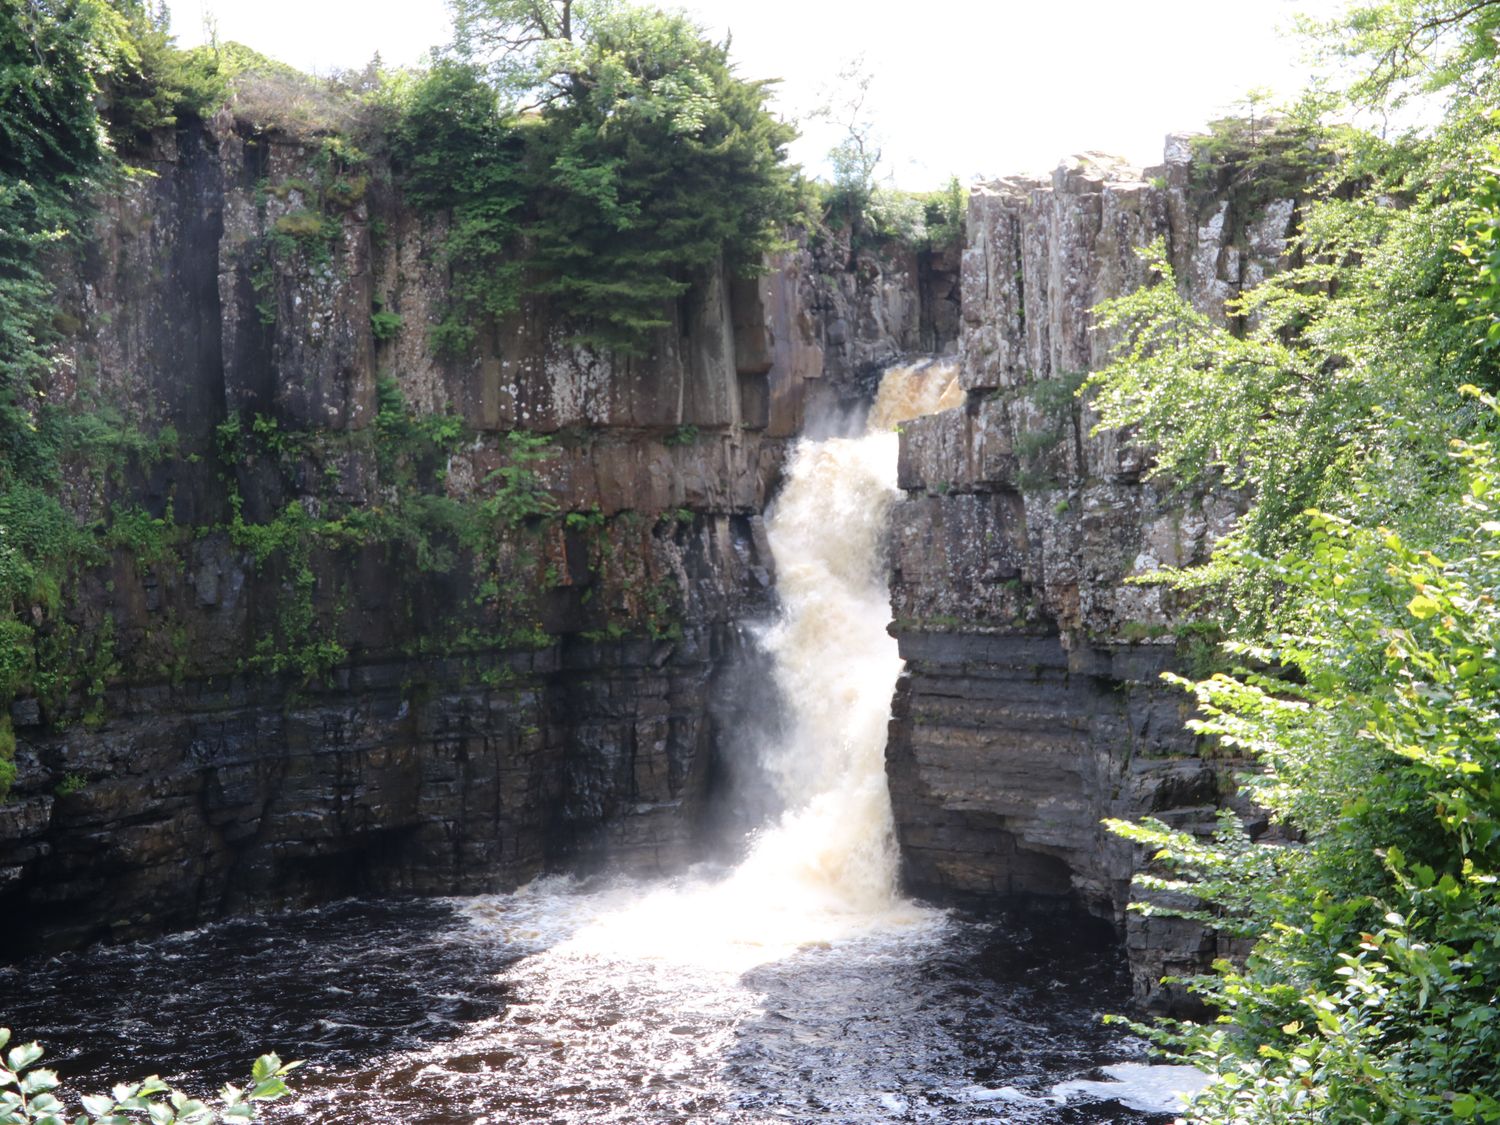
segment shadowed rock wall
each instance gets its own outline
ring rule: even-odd
[[[141,176],[106,198],[82,254],[56,263],[66,342],[47,399],[161,448],[148,459],[77,458],[65,464],[65,500],[86,523],[130,505],[169,529],[161,553],[119,548],[79,575],[46,633],[99,645],[95,682],[20,698],[12,708],[19,778],[0,810],[0,899],[6,952],[119,939],[180,927],[253,905],[309,902],[355,891],[449,893],[509,887],[540,873],[604,860],[651,870],[700,853],[723,715],[758,673],[737,623],[770,609],[774,570],[759,517],[810,394],[843,397],[886,360],[956,333],[951,274],[905,255],[794,246],[760,279],[700,276],[643,358],[623,358],[576,348],[562,312],[533,299],[456,355],[436,355],[428,336],[447,308],[445,220],[406,208],[382,161],[340,171],[319,139],[256,132],[227,117],[157,135]],[[436,484],[424,502],[470,512],[509,487],[526,504],[485,543],[358,532],[396,511],[417,469]],[[414,419],[453,427],[438,456],[399,449],[378,420],[395,395]],[[257,528],[287,527],[303,546],[257,545]],[[546,441],[517,462],[512,433]]]
[[[1216,952],[1212,939],[1191,924],[1124,914],[1132,878],[1144,858],[1102,829],[1101,818],[1151,815],[1183,828],[1208,830],[1230,787],[1227,762],[1204,760],[1184,727],[1188,697],[1159,683],[1161,671],[1180,666],[1193,633],[1170,589],[1127,583],[1162,566],[1201,563],[1237,516],[1235,497],[1147,480],[1151,455],[1118,432],[1089,433],[1096,419],[1070,392],[1104,362],[1112,340],[1091,326],[1091,308],[1148,280],[1137,251],[1160,238],[1193,304],[1223,321],[1223,301],[1277,268],[1296,215],[1291,199],[1248,204],[1184,138],[1171,138],[1164,166],[1141,172],[1098,158],[1085,158],[1044,180],[1004,180],[974,190],[962,267],[961,378],[969,396],[963,407],[908,424],[902,434],[900,484],[907,496],[895,507],[891,534],[893,627],[908,667],[898,686],[887,755],[906,883],[920,893],[944,899],[1072,898],[1125,927],[1138,995],[1159,1007],[1182,999],[1158,985],[1163,973],[1197,971]]]

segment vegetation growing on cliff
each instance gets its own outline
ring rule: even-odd
[[[64,585],[76,568],[97,557],[97,547],[60,502],[56,492],[64,459],[86,456],[95,445],[122,436],[100,416],[82,422],[47,404],[43,383],[54,365],[53,348],[59,338],[46,266],[49,258],[73,248],[88,221],[87,195],[118,173],[99,106],[105,85],[128,73],[138,54],[128,13],[99,0],[41,0],[14,8],[0,24],[0,714],[0,798],[14,777],[8,703],[23,689],[49,695],[68,690],[76,673],[95,681],[110,660],[96,645],[79,646],[75,626],[60,619]],[[85,647],[102,657],[86,672],[79,656]]]
[[[169,42],[164,9],[141,0],[36,0],[0,31],[0,378],[0,785],[1,799],[15,775],[8,706],[18,696],[36,696],[44,721],[65,722],[96,711],[107,683],[119,675],[111,615],[75,593],[123,552],[136,567],[179,571],[195,537],[227,533],[284,591],[273,618],[245,658],[247,667],[306,679],[321,676],[349,654],[337,626],[350,596],[319,581],[331,555],[376,547],[424,575],[457,567],[470,573],[481,602],[438,643],[444,652],[551,643],[536,610],[549,587],[540,547],[555,521],[535,469],[546,439],[513,433],[490,477],[461,498],[447,495],[441,475],[465,429],[451,414],[412,414],[384,379],[375,429],[382,502],[354,505],[328,487],[350,443],[335,435],[281,430],[269,417],[235,413],[221,430],[218,452],[232,503],[221,519],[179,528],[171,512],[110,500],[177,452],[170,426],[151,439],[107,409],[76,413],[42,393],[61,363],[56,350],[78,326],[53,319],[51,282],[82,243],[100,187],[135,175],[127,161],[153,140],[151,131],[231,102],[248,128],[310,131],[322,144],[316,181],[265,186],[266,193],[299,191],[308,205],[276,220],[254,277],[264,319],[275,321],[274,271],[287,263],[326,267],[343,216],[365,192],[369,163],[359,144],[394,150],[409,198],[452,215],[447,249],[454,266],[453,306],[437,338],[462,349],[483,326],[512,310],[522,289],[551,295],[577,312],[587,340],[628,352],[641,348],[673,299],[723,256],[733,268],[753,269],[787,212],[790,180],[780,151],[791,132],[763,110],[764,87],[733,76],[725,51],[679,17],[619,7],[579,25],[569,64],[578,77],[575,97],[523,118],[473,64],[449,59],[418,75],[369,74],[331,83],[306,77],[231,43],[180,52]],[[592,613],[614,637],[642,627],[659,636],[675,631],[677,594],[641,578],[641,589]],[[252,515],[238,498],[237,474],[265,470],[298,479],[308,464],[322,466],[322,488],[295,486],[302,498]],[[168,619],[159,657],[180,675],[186,632]],[[380,339],[402,328],[398,314],[375,307],[370,329]],[[63,499],[65,482],[84,478],[93,491]]]
[[[765,108],[766,86],[734,75],[725,45],[712,43],[687,18],[646,7],[619,4],[525,3],[476,0],[457,4],[458,54],[395,89],[400,115],[394,146],[414,202],[454,213],[447,249],[456,274],[453,310],[435,338],[440,347],[461,348],[470,343],[477,314],[492,318],[514,310],[522,292],[546,298],[575,319],[580,343],[636,355],[649,348],[652,332],[668,325],[670,304],[722,262],[737,273],[754,273],[792,215],[793,197],[784,151],[794,132]]]
[[[152,439],[107,408],[75,413],[47,398],[47,383],[62,361],[55,351],[72,327],[57,307],[50,278],[56,266],[80,251],[98,193],[134,174],[126,162],[153,128],[171,124],[178,115],[205,112],[226,97],[228,77],[266,62],[242,47],[175,50],[167,35],[164,9],[140,0],[35,0],[10,6],[0,24],[0,716],[0,799],[14,778],[9,703],[27,692],[55,711],[67,710],[69,697],[82,696],[91,713],[116,667],[110,616],[84,622],[68,593],[83,572],[106,561],[110,549],[134,550],[143,561],[154,561],[176,529],[128,504],[88,516],[63,503],[62,482],[67,473],[116,480],[166,457],[176,440],[168,426]]]
[[[1386,104],[1412,82],[1443,91],[1448,111],[1433,131],[1386,140],[1344,128],[1323,137],[1337,161],[1306,208],[1291,267],[1235,303],[1237,331],[1217,327],[1176,295],[1169,267],[1156,256],[1159,283],[1105,307],[1104,321],[1124,334],[1115,362],[1090,382],[1106,425],[1132,425],[1158,448],[1160,469],[1184,480],[1222,479],[1254,489],[1252,510],[1206,571],[1178,577],[1212,592],[1229,626],[1240,671],[1191,685],[1201,708],[1197,727],[1257,760],[1248,791],[1299,844],[1255,847],[1227,813],[1217,840],[1205,843],[1155,822],[1114,827],[1157,851],[1158,871],[1146,888],[1197,894],[1206,906],[1193,915],[1256,943],[1251,955],[1195,985],[1221,1013],[1217,1024],[1175,1024],[1160,1034],[1220,1077],[1193,1107],[1195,1120],[1247,1122],[1384,1122],[1500,1120],[1499,957],[1500,887],[1500,642],[1497,417],[1495,233],[1500,227],[1493,35],[1500,4],[1417,0],[1399,4],[1358,4],[1336,30],[1338,52],[1352,51],[1373,68],[1353,93]]]
[[[856,248],[894,242],[922,251],[960,245],[968,195],[954,175],[939,192],[903,192],[882,179],[883,154],[880,133],[866,105],[874,77],[858,57],[841,70],[829,95],[811,116],[834,124],[842,132],[827,155],[831,180],[808,185],[813,200],[803,206],[804,221],[815,228],[825,225],[848,230],[851,244]]]

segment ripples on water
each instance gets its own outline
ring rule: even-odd
[[[75,1094],[154,1071],[201,1092],[242,1074],[260,1050],[309,1060],[295,1075],[298,1100],[271,1108],[267,1120],[317,1123],[706,1122],[1147,1122],[1168,1120],[1077,1097],[1065,1106],[1044,1101],[1055,1084],[1140,1053],[1139,1044],[1099,1024],[1097,1014],[1129,1002],[1122,967],[1111,943],[1080,937],[1091,927],[1075,918],[983,923],[932,915],[902,931],[819,944],[747,969],[608,955],[585,935],[632,890],[550,882],[516,896],[400,903],[351,901],[316,910],[222,923],[179,937],[34,961],[0,971],[3,1017],[24,1037],[41,1039]]]
[[[784,613],[763,634],[791,722],[764,763],[789,811],[757,835],[739,867],[667,885],[545,880],[508,896],[401,904],[349,902],[314,911],[222,923],[190,935],[0,969],[0,1021],[46,1044],[79,1093],[156,1071],[198,1092],[242,1075],[261,1050],[310,1061],[296,1076],[297,1100],[271,1108],[270,1121],[498,1125],[519,1122],[1116,1122],[1152,1120],[1082,1091],[1067,1105],[1053,1087],[1139,1053],[1139,1045],[1100,1026],[1098,1013],[1128,1004],[1115,943],[1089,943],[1082,920],[1002,924],[959,921],[900,899],[883,760],[889,701],[901,660],[885,628],[889,608],[882,554],[888,508],[897,496],[894,423],[962,398],[951,364],[888,372],[867,435],[798,444],[769,527]]]

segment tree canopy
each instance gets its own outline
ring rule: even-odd
[[[726,44],[712,43],[689,18],[641,6],[568,0],[462,0],[455,4],[456,57],[433,68],[407,97],[400,153],[422,201],[438,202],[419,185],[423,167],[462,167],[464,183],[444,201],[460,217],[450,248],[460,272],[473,276],[479,258],[496,265],[508,246],[510,266],[497,281],[480,283],[489,300],[458,286],[462,306],[497,314],[522,291],[546,296],[575,322],[579,341],[632,354],[648,347],[651,332],[669,324],[670,303],[721,262],[739,273],[755,272],[792,214],[793,196],[785,148],[795,133],[766,108],[768,84],[741,79],[734,73]],[[494,89],[493,106],[480,106],[484,84]],[[450,131],[459,119],[467,123],[461,136]],[[455,325],[454,342],[462,343],[462,325]]]

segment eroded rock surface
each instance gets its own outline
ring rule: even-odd
[[[1230,787],[1229,763],[1203,759],[1184,725],[1189,701],[1158,678],[1189,657],[1193,629],[1169,588],[1129,582],[1158,568],[1203,562],[1237,515],[1235,496],[1146,479],[1151,455],[1118,432],[1090,433],[1097,418],[1071,394],[1086,373],[1104,364],[1112,340],[1092,327],[1093,306],[1147,282],[1139,251],[1160,238],[1193,304],[1223,322],[1225,300],[1276,269],[1296,217],[1293,200],[1250,203],[1222,187],[1185,138],[1172,138],[1164,166],[1141,172],[1092,156],[1058,169],[1050,180],[1002,180],[974,190],[962,268],[961,378],[968,394],[965,406],[906,425],[901,442],[900,484],[907,497],[895,507],[891,539],[894,626],[908,668],[897,690],[887,758],[907,884],[920,893],[946,899],[1072,898],[1126,927],[1137,994],[1158,1007],[1182,1000],[1159,984],[1162,975],[1200,970],[1217,950],[1196,925],[1124,913],[1142,856],[1101,828],[1102,818],[1153,815],[1182,828],[1207,829]]]
[[[303,903],[358,891],[447,893],[499,888],[602,858],[648,870],[699,855],[723,728],[738,726],[756,674],[738,624],[769,610],[775,572],[759,517],[811,399],[849,399],[890,358],[951,344],[957,332],[953,260],[802,243],[783,253],[762,278],[741,281],[712,270],[666,312],[671,320],[644,357],[623,358],[575,347],[567,320],[538,299],[479,331],[474,346],[441,355],[429,339],[449,300],[444,216],[415,213],[380,160],[341,172],[318,138],[258,132],[228,116],[158,134],[135,162],[151,170],[104,201],[84,254],[57,263],[65,354],[47,396],[161,450],[125,465],[82,460],[66,465],[66,502],[83,517],[104,519],[116,504],[181,528],[158,558],[123,548],[81,577],[48,636],[75,637],[100,651],[94,683],[19,699],[12,710],[19,778],[0,812],[0,901],[7,951],[140,936],[255,905]],[[460,540],[358,532],[400,508],[403,472],[439,481],[427,503],[478,504],[509,488],[513,505],[486,572]],[[394,450],[379,418],[394,402],[462,434],[433,452]],[[299,547],[257,545],[256,528],[324,519],[341,514]],[[536,443],[519,461],[512,434]]]

